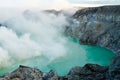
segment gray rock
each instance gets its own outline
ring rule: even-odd
[[[102,47],[107,48],[111,50],[117,54],[119,55],[120,53],[120,5],[115,5],[117,6],[107,6],[91,8],[87,8],[85,9],[79,10],[74,14],[72,24],[71,22],[70,26],[66,28],[66,34],[68,34],[68,35],[78,39],[81,45],[82,44],[93,45],[97,45]]]
[[[109,72],[110,78],[116,80],[120,80],[120,56],[116,56],[118,57],[114,58],[112,62],[109,67]]]
[[[20,65],[19,68],[12,72],[8,74],[7,74],[0,78],[0,80],[59,80],[59,76],[58,76],[56,71],[51,70],[50,72],[46,73],[41,72],[40,70],[36,68],[32,68],[25,66]]]
[[[120,45],[120,5],[115,5],[117,6],[105,6],[92,8],[88,8],[80,10],[79,10],[73,15],[72,19],[73,19],[70,25],[66,29],[66,34],[79,40],[80,44],[91,45],[97,45],[111,50],[115,53],[117,57],[115,57],[109,67],[103,67],[98,65],[92,64],[87,64],[83,67],[76,67],[71,69],[68,75],[68,79],[73,80],[108,80],[120,80]]]
[[[83,67],[75,66],[77,67],[73,67],[69,72],[68,75],[79,75],[82,68]]]
[[[81,67],[75,67],[71,69],[69,73],[66,77],[69,79],[67,80],[106,80],[107,79],[106,74],[107,70],[108,72],[108,67],[101,66],[96,64],[86,64],[85,66]]]
[[[44,80],[58,80],[59,77],[58,76],[57,72],[52,70],[49,72],[44,74],[43,79]]]
[[[39,70],[35,68],[32,68],[20,65],[19,68],[14,71],[13,72],[6,75],[5,76],[3,79],[4,80],[41,80],[42,78],[43,73]]]

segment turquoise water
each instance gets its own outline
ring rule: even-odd
[[[11,71],[17,69],[20,64],[23,65],[27,66],[34,67],[38,68],[44,72],[47,72],[52,69],[52,70],[56,70],[57,71],[59,75],[63,75],[67,74],[72,67],[77,66],[83,66],[87,63],[92,63],[99,64],[105,66],[110,64],[111,60],[112,59],[114,55],[111,51],[104,48],[103,48],[96,46],[82,45],[78,45],[80,44],[76,41],[78,40],[72,39],[70,37],[69,41],[63,46],[67,47],[68,53],[63,56],[57,58],[51,61],[49,61],[49,60],[46,56],[42,55],[42,56],[35,57],[28,59],[18,62],[17,62],[14,64],[10,66],[4,68],[0,70],[0,75],[4,75],[3,74]]]

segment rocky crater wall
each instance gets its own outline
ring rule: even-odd
[[[27,67],[21,65],[19,68],[12,72],[0,77],[0,80],[120,80],[120,41],[120,6],[118,5],[116,6],[107,6],[92,8],[85,8],[87,9],[78,10],[72,17],[71,24],[66,29],[66,34],[73,37],[78,39],[80,43],[80,44],[93,45],[97,45],[102,47],[107,48],[113,51],[117,54],[109,66],[102,66],[95,64],[86,64],[85,66],[81,67],[77,66],[72,68],[67,75],[63,76],[59,76],[56,71],[51,70],[51,71],[46,73],[39,70],[39,69]]]
[[[72,19],[71,24],[68,28],[67,26],[66,32],[68,35],[78,39],[81,45],[82,44],[91,45],[95,45],[103,47],[111,50],[118,55],[120,55],[120,5],[115,5],[117,6],[105,6],[99,7],[87,8],[80,10],[79,10],[72,16],[73,20]]]

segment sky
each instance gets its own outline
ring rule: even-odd
[[[69,1],[72,3],[83,4],[120,4],[120,0],[66,0]]]
[[[72,5],[80,5],[84,6],[97,5],[107,5],[105,4],[109,5],[108,4],[120,5],[120,0],[0,0],[0,7],[29,7],[27,6],[32,7],[40,7],[40,6],[44,7],[48,6],[47,7],[51,6],[49,7],[62,7],[60,6],[64,7],[68,7]]]

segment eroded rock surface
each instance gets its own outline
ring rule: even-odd
[[[95,45],[97,45],[102,47],[107,48],[111,50],[117,54],[119,55],[120,53],[120,5],[116,5],[118,6],[107,6],[91,8],[81,9],[83,10],[78,10],[73,16],[73,20],[70,26],[68,28],[67,26],[66,32],[68,35],[76,38],[79,40],[80,44]]]

